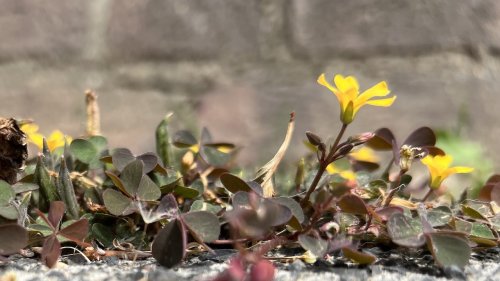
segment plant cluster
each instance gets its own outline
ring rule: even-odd
[[[171,132],[171,114],[167,115],[156,128],[156,153],[134,154],[127,148],[109,148],[106,138],[100,135],[98,106],[95,93],[87,92],[87,122],[86,137],[72,139],[57,131],[45,140],[34,123],[19,122],[29,141],[37,145],[41,153],[27,161],[19,180],[3,179],[0,183],[0,254],[4,258],[17,252],[27,256],[31,250],[40,255],[43,262],[50,267],[55,265],[61,253],[61,243],[80,248],[89,259],[96,260],[111,256],[134,259],[152,256],[164,267],[178,266],[188,256],[222,247],[234,248],[239,252],[229,263],[230,267],[214,280],[273,280],[274,266],[265,256],[271,250],[282,247],[303,248],[303,255],[291,257],[313,263],[318,259],[341,255],[359,264],[375,263],[378,257],[369,250],[378,245],[390,250],[399,247],[420,249],[431,253],[437,265],[442,267],[454,265],[464,268],[472,251],[498,246],[500,226],[500,175],[494,175],[485,184],[475,199],[465,194],[457,200],[448,200],[445,195],[445,179],[457,173],[471,173],[473,168],[452,166],[452,157],[436,146],[436,136],[429,127],[418,128],[401,143],[388,128],[382,128],[373,132],[344,137],[347,128],[363,105],[388,107],[396,100],[395,96],[387,98],[390,92],[386,82],[381,82],[361,93],[355,77],[336,75],[332,85],[322,74],[317,81],[337,97],[340,107],[341,130],[332,141],[325,141],[316,134],[307,131],[305,143],[313,151],[298,163],[292,194],[278,194],[280,183],[274,180],[276,171],[289,145],[294,129],[294,113],[290,117],[284,141],[275,155],[252,176],[239,168],[234,161],[239,148],[231,143],[214,141],[208,130],[203,129],[199,138],[187,131]],[[410,173],[416,162],[420,162],[429,170],[428,184],[415,183]],[[390,159],[382,170],[372,150],[387,151]],[[4,138],[0,144],[2,156],[7,155]]]

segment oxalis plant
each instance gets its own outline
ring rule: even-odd
[[[2,179],[0,183],[0,254],[4,260],[10,255],[39,256],[48,267],[55,266],[63,248],[76,248],[91,261],[113,256],[135,260],[152,256],[163,266],[171,268],[178,265],[187,257],[213,251],[212,248],[234,248],[238,252],[229,262],[229,268],[213,280],[273,280],[275,269],[271,260],[286,261],[300,259],[310,264],[319,259],[345,258],[362,265],[376,263],[377,257],[371,249],[377,247],[390,251],[397,248],[411,248],[414,255],[431,253],[438,267],[457,266],[463,268],[468,262],[472,251],[498,246],[500,223],[500,175],[492,175],[475,199],[466,194],[455,201],[446,196],[446,179],[458,173],[471,173],[473,168],[452,166],[453,157],[435,146],[436,136],[429,127],[418,128],[401,143],[387,127],[346,137],[348,126],[354,121],[358,111],[365,105],[387,107],[392,105],[397,96],[387,97],[390,93],[386,82],[381,82],[361,93],[355,77],[338,75],[329,83],[322,73],[317,82],[334,94],[340,105],[339,133],[330,141],[325,141],[317,134],[306,132],[305,144],[313,151],[299,162],[290,193],[279,194],[286,184],[275,180],[275,173],[289,145],[294,129],[295,115],[291,114],[283,143],[274,156],[254,174],[241,170],[234,161],[240,148],[231,143],[214,141],[208,130],[204,128],[198,138],[188,131],[171,132],[172,115],[168,114],[156,128],[156,153],[134,154],[127,148],[109,148],[106,138],[100,134],[99,110],[96,93],[86,92],[87,120],[86,136],[73,139],[57,130],[45,139],[34,123],[27,120],[2,119],[0,123],[2,163]],[[269,252],[280,248],[296,248],[301,254],[292,256],[268,256]],[[39,147],[39,154],[27,160],[24,138]],[[412,173],[415,166],[426,167],[429,175],[426,183],[413,181],[423,173]],[[389,159],[385,164],[375,160],[374,149]],[[26,168],[20,170],[25,159]]]

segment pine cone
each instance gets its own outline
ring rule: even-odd
[[[28,156],[26,140],[26,136],[20,129],[13,117],[8,119],[0,117],[0,179],[12,184],[16,183],[18,171],[23,168],[25,161]]]

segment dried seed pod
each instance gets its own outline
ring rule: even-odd
[[[26,136],[20,129],[16,121],[12,118],[0,118],[0,178],[11,184],[15,183],[17,179],[17,172],[24,167],[24,163],[28,156],[26,140]]]

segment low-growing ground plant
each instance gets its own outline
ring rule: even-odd
[[[375,263],[378,257],[370,248],[377,247],[388,250],[402,248],[420,249],[412,252],[415,256],[430,253],[438,267],[456,266],[463,268],[468,262],[472,251],[498,246],[500,225],[500,175],[492,175],[480,190],[472,194],[465,192],[458,201],[445,196],[446,179],[460,173],[472,173],[472,167],[452,166],[453,157],[436,146],[436,136],[430,127],[419,127],[401,142],[387,127],[346,137],[348,126],[354,121],[359,110],[366,105],[385,107],[391,106],[395,100],[385,82],[380,82],[362,93],[355,77],[336,75],[331,83],[322,73],[317,82],[334,94],[340,105],[339,131],[331,143],[313,132],[305,132],[305,142],[312,152],[302,158],[293,174],[294,187],[292,193],[280,194],[279,181],[275,181],[275,174],[292,138],[296,116],[291,113],[283,143],[275,155],[254,174],[241,170],[234,161],[239,147],[231,143],[214,141],[208,130],[204,128],[198,138],[189,131],[171,132],[172,114],[167,114],[156,129],[156,153],[133,154],[128,148],[110,148],[105,137],[100,135],[98,97],[92,92],[86,92],[87,112],[86,136],[73,139],[57,130],[45,139],[33,122],[2,118],[0,130],[1,175],[0,188],[0,254],[4,259],[12,254],[35,252],[48,267],[54,266],[61,254],[61,243],[80,248],[89,260],[98,260],[110,256],[132,259],[139,259],[152,256],[164,267],[176,267],[187,257],[217,248],[234,248],[238,253],[229,262],[229,268],[213,280],[273,280],[275,268],[267,253],[279,248],[302,248],[301,255],[283,256],[282,261],[300,259],[307,263],[340,256],[362,265]],[[428,180],[416,182],[410,173],[417,164],[428,169]],[[38,147],[40,152],[27,160],[25,138]],[[380,163],[375,150],[389,157],[387,163]],[[19,173],[18,180],[11,175]],[[25,159],[26,167],[20,170]]]

